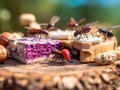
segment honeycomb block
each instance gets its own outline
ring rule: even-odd
[[[109,51],[110,50],[115,50],[117,46],[117,42],[115,41],[110,41],[99,43],[84,42],[81,42],[73,41],[73,47],[75,47],[75,48],[80,50],[80,62],[94,62],[94,57],[99,54],[105,52]]]
[[[50,57],[52,50],[59,49],[61,48],[61,42],[58,40],[54,40],[47,38],[49,39],[43,39],[30,37],[28,38],[29,37],[15,40],[11,40],[9,45],[9,49],[11,53],[11,57],[12,57],[22,62],[27,64],[29,63],[33,63],[33,62],[45,60],[50,58]]]

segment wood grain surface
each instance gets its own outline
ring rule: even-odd
[[[82,71],[94,69],[105,69],[109,66],[98,66],[94,63],[80,63],[79,60],[76,60],[72,59],[70,63],[68,64],[70,65],[64,65],[59,59],[57,62],[53,63],[47,61],[34,63],[35,64],[29,64],[27,65],[15,60],[16,59],[8,59],[5,63],[0,65],[0,69],[2,70],[14,72],[27,73],[44,73],[48,72],[52,73],[57,72],[70,72],[74,71],[72,72],[79,71],[77,72]]]
[[[113,65],[103,66],[98,66],[94,63],[81,63],[77,60],[72,60],[70,64],[68,65],[63,65],[62,62],[50,63],[47,62],[49,61],[41,62],[40,62],[33,64],[26,65],[19,62],[13,59],[10,59],[5,62],[5,63],[0,65],[0,90],[120,90],[120,69],[117,67]]]

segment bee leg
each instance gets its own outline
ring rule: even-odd
[[[62,59],[64,65],[68,65],[69,64],[67,60],[66,59]]]
[[[63,55],[59,55],[61,59],[61,61],[62,61],[64,65],[68,65],[68,61],[61,56]]]
[[[54,63],[55,62],[57,61],[57,55],[55,55]]]
[[[104,36],[105,42],[107,40],[107,36]]]
[[[40,40],[42,38],[42,34],[40,34]]]
[[[79,34],[79,40],[80,38],[81,34],[80,36]]]
[[[94,36],[94,34],[90,32],[91,35]]]
[[[95,31],[95,34],[99,33],[98,32],[98,31],[99,30]]]
[[[49,62],[55,62],[56,54],[53,54],[53,56]]]
[[[80,36],[77,38],[80,39]]]
[[[54,61],[55,63],[57,61],[57,57],[59,57],[58,53],[57,55],[56,53]]]
[[[89,39],[87,34],[83,34],[85,35],[87,39]]]
[[[45,36],[46,39],[49,37]]]
[[[44,35],[45,39],[47,39],[47,37],[48,36]]]
[[[45,38],[44,34],[43,36],[42,34],[42,38]]]
[[[105,35],[100,35],[103,36],[102,39],[103,41],[107,41],[105,40],[107,39]]]
[[[87,39],[89,39],[88,35],[86,34]]]

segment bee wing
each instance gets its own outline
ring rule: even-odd
[[[39,23],[40,26],[47,26],[49,24],[47,23]]]
[[[23,27],[26,29],[32,29],[29,27]]]
[[[87,19],[83,18],[82,19],[78,21],[78,25],[79,24],[85,21]]]
[[[70,23],[78,23],[76,21],[72,16],[70,19]]]
[[[39,25],[48,25],[48,23],[39,23]]]
[[[78,26],[78,29],[80,29],[86,25],[80,25],[82,26]]]
[[[99,23],[99,21],[94,21],[96,22],[92,22],[85,25],[85,26],[89,26],[94,25]]]
[[[61,19],[57,16],[53,16],[50,21],[50,24],[54,24],[60,20]]]
[[[106,30],[110,28],[112,26],[110,24],[106,23],[101,23],[94,26],[98,29],[103,28],[101,29],[106,29]]]
[[[116,25],[114,26],[107,28],[109,29],[119,29],[120,27],[120,25]]]

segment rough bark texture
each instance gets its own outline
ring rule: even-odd
[[[120,90],[120,71],[119,66],[117,67],[113,65],[105,66],[97,66],[93,63],[81,64],[77,64],[77,61],[73,61],[70,65],[63,66],[62,63],[56,62],[58,63],[53,64],[47,63],[39,63],[28,65],[24,65],[16,61],[12,60],[9,60],[3,64],[0,65],[0,90]]]

